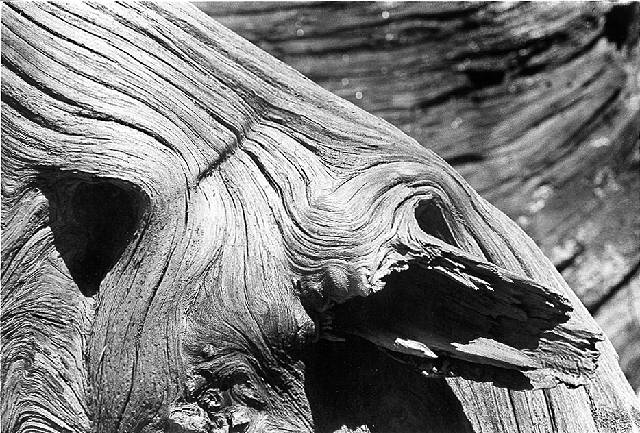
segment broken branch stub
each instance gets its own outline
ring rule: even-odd
[[[2,13],[3,290],[2,417],[4,431],[26,431],[37,426],[55,431],[311,431],[318,401],[310,402],[308,355],[317,336],[333,334],[345,345],[361,345],[362,338],[387,353],[392,365],[426,375],[452,376],[432,392],[455,394],[461,408],[454,416],[489,420],[509,413],[524,424],[531,414],[515,409],[523,398],[535,402],[548,397],[560,405],[596,403],[583,421],[587,432],[604,408],[618,411],[621,420],[631,423],[629,396],[610,347],[591,318],[529,238],[515,224],[481,198],[441,159],[387,123],[338,98],[187,5],[131,4],[7,4]],[[469,396],[475,392],[494,399],[513,398],[513,407],[478,408]],[[555,387],[521,396],[510,390]]]

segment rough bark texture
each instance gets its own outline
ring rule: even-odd
[[[638,403],[617,364],[613,349],[589,314],[543,254],[515,223],[480,197],[446,162],[394,127],[325,90],[188,5],[130,4],[50,4],[8,3],[2,9],[2,431],[203,432],[334,431],[344,425],[377,431],[638,431]]]
[[[640,127],[640,82],[638,40],[640,29],[640,3],[614,6],[602,3],[380,3],[285,4],[271,3],[199,3],[202,10],[331,91],[395,125],[452,164],[479,193],[521,225],[551,260],[609,336],[620,357],[620,365],[634,388],[640,393],[640,272],[640,150],[637,145]]]

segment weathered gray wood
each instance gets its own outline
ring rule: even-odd
[[[141,432],[174,431],[312,431],[314,420],[319,430],[366,425],[374,431],[451,431],[491,431],[534,430],[544,421],[555,432],[637,429],[638,405],[615,360],[614,351],[584,307],[550,263],[518,226],[476,194],[448,164],[394,127],[329,93],[188,5],[148,4],[52,4],[8,3],[2,8],[2,427],[4,431]],[[389,321],[370,317],[384,296],[392,297]],[[341,375],[354,386],[332,400],[326,396]],[[444,299],[450,302],[424,316],[415,307]],[[331,406],[346,395],[358,413]],[[427,360],[437,375],[455,374],[446,379],[428,379]],[[372,382],[388,385],[375,394],[363,393]],[[368,379],[357,373],[377,365]],[[332,333],[347,341],[330,342]],[[396,318],[403,311],[416,315]]]
[[[640,31],[640,4],[570,3],[346,3],[335,4],[227,3],[202,3],[198,7],[241,35],[302,72],[327,89],[394,124],[428,148],[443,156],[489,201],[519,223],[552,261],[612,340],[627,376],[640,393],[640,352],[636,347],[640,326],[624,293],[640,291],[637,281],[640,262],[640,200],[637,192],[640,187],[638,138],[640,126],[640,61],[638,42]],[[606,311],[617,311],[622,315],[614,322]]]

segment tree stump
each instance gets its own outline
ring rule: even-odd
[[[342,427],[376,431],[635,431],[639,423],[638,402],[618,366],[612,346],[551,263],[516,224],[482,198],[444,160],[386,122],[333,95],[187,4],[36,4],[4,3],[2,18],[2,427],[6,432],[203,432],[334,431]]]

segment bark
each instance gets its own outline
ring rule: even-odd
[[[617,364],[614,351],[584,307],[543,254],[515,223],[480,197],[446,162],[388,123],[333,95],[188,5],[150,4],[58,4],[6,3],[2,13],[2,429],[7,432],[38,431],[102,432],[313,431],[365,425],[373,431],[537,431],[631,431],[638,428],[638,403]]]
[[[391,123],[445,158],[481,195],[520,224],[556,266],[614,344],[624,371],[635,390],[640,393],[640,320],[636,294],[639,290],[640,238],[639,160],[640,99],[638,35],[640,31],[640,4],[615,5],[600,3],[422,3],[261,4],[233,3],[198,3],[202,10],[331,91]]]

